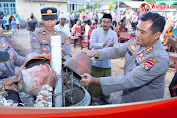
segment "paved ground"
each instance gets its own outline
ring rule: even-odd
[[[16,50],[19,54],[24,56],[28,53],[30,52],[30,38],[29,31],[28,31],[25,29],[20,29],[19,31],[18,29],[17,35],[13,36],[12,35],[12,39],[10,41]],[[124,70],[123,72],[123,68],[125,61],[124,63],[124,58],[122,59],[116,59],[112,60],[112,76],[120,75],[123,74]],[[168,72],[167,72],[165,80],[166,80],[166,85],[164,98],[170,98],[169,92],[168,89],[169,84],[174,75],[174,71],[168,70]],[[111,94],[111,98],[110,99],[112,103],[120,103],[121,97],[120,97],[122,92],[120,91],[121,92],[116,92]],[[77,54],[81,50],[79,45],[78,45],[74,48],[72,44],[72,51],[73,55]],[[145,94],[146,96],[146,93]]]

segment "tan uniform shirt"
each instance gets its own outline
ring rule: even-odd
[[[63,33],[58,31],[57,33],[55,30],[52,34],[48,34],[45,30],[46,29],[39,29],[41,30],[37,30],[36,33],[35,31],[31,37],[30,44],[31,42],[31,48],[32,52],[35,52],[45,55],[51,52],[51,49],[50,36],[56,35],[60,35],[61,37],[61,42],[62,54],[66,56],[66,58],[70,58],[72,55],[70,40],[69,40],[68,36]]]

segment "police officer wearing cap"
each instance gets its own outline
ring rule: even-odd
[[[57,9],[53,7],[49,7],[41,9],[42,21],[45,27],[45,28],[38,30],[37,30],[32,34],[30,42],[31,44],[31,48],[32,52],[36,52],[41,54],[46,55],[50,54],[51,51],[50,36],[56,35],[60,35],[61,37],[61,42],[62,54],[65,55],[66,58],[70,58],[72,56],[70,40],[69,40],[68,36],[60,31],[55,31],[54,28],[55,24],[56,26],[57,18]]]
[[[14,49],[7,39],[4,36],[3,38],[2,31],[3,30],[0,26],[0,51],[4,51],[9,53],[10,59],[5,63],[0,63],[0,80],[6,79],[10,77],[15,79],[17,78],[16,74],[15,69],[16,66],[20,66],[24,64],[25,58],[19,55],[18,54]],[[14,101],[15,103],[19,103],[19,101],[20,101],[18,92],[13,91],[11,90],[6,91],[8,92],[8,97],[7,95],[6,99],[10,99]],[[0,20],[0,24],[6,23],[5,22],[5,21],[1,19]]]

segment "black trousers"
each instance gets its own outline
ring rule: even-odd
[[[5,30],[9,30],[9,25],[5,25]]]
[[[171,97],[173,97],[177,96],[177,72],[176,72],[169,86],[169,89]]]
[[[132,22],[133,31],[137,30],[136,29],[137,22]]]
[[[89,20],[87,20],[87,24],[90,25],[91,25],[91,21]]]
[[[14,103],[18,103],[22,101],[20,101],[19,93],[15,91],[11,90],[6,91],[8,92],[8,96],[6,97],[7,101],[9,99],[13,101]]]
[[[113,21],[112,25],[116,27],[117,26],[117,22],[115,21]]]

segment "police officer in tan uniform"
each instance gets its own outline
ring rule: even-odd
[[[117,91],[123,90],[122,103],[138,102],[142,101],[158,99],[162,99],[164,95],[165,81],[165,76],[169,66],[169,57],[166,51],[163,47],[159,38],[164,28],[165,24],[165,19],[157,13],[148,12],[141,17],[138,23],[136,33],[136,38],[119,46],[100,50],[96,51],[84,51],[88,56],[92,57],[96,57],[100,60],[109,59],[113,59],[123,57],[125,56],[124,75],[120,75],[113,77],[105,77],[95,78],[86,73],[83,75],[86,79],[81,79],[81,85],[88,86],[92,84],[101,85],[102,90],[104,94],[106,94]]]
[[[0,63],[0,80],[5,79],[10,77],[17,78],[15,70],[15,66],[19,66],[23,65],[23,64],[25,60],[25,58],[19,55],[18,54],[14,49],[7,39],[4,36],[3,38],[2,32],[2,28],[0,28],[0,51],[6,51],[8,52],[10,56],[10,60],[5,63]],[[8,97],[7,95],[6,99],[10,99],[17,103],[19,102],[19,97],[17,92],[10,90],[8,92]],[[0,24],[2,24],[5,22],[2,20],[0,20]]]
[[[59,31],[55,31],[54,28],[55,24],[56,26],[57,18],[57,9],[52,7],[49,7],[41,9],[42,19],[43,25],[44,23],[45,28],[43,29],[38,30],[32,34],[30,42],[31,44],[31,48],[32,52],[36,52],[41,54],[46,55],[50,54],[51,51],[50,36],[56,35],[60,35],[61,37],[61,43],[62,53],[66,58],[70,58],[72,56],[70,40],[69,40],[68,36],[63,33]]]

